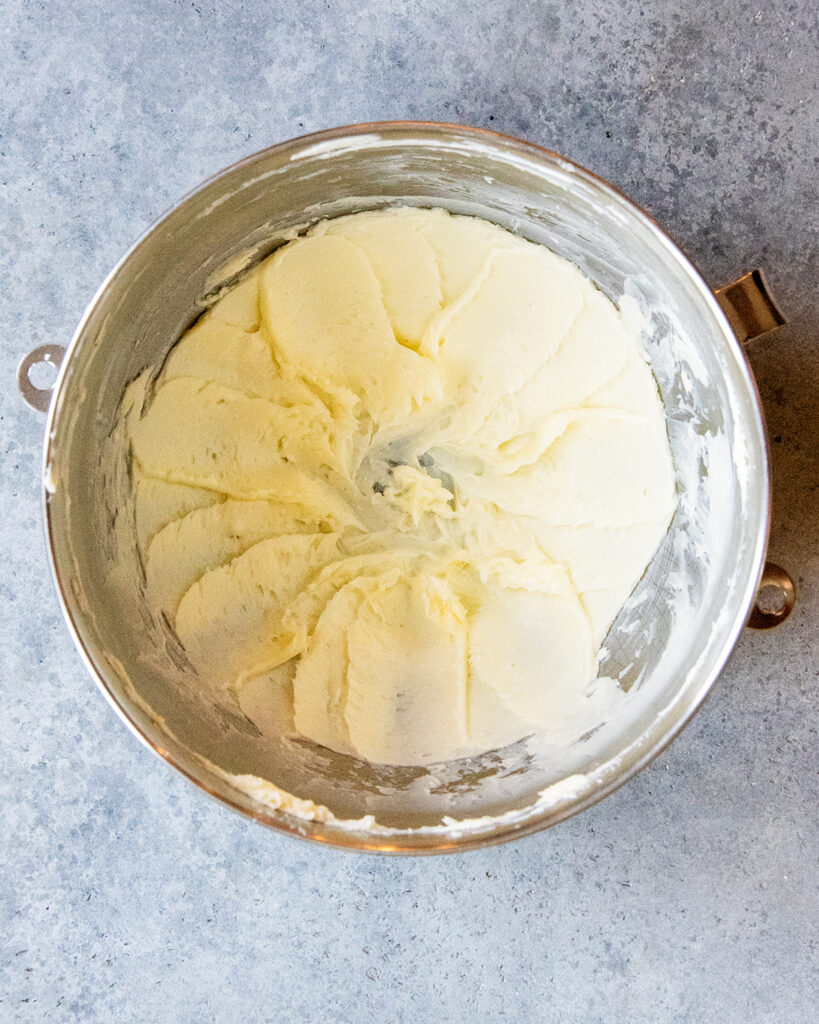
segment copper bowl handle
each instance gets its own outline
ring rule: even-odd
[[[762,269],[756,268],[734,282],[716,290],[716,297],[740,344],[744,344],[787,323],[769,288]],[[763,571],[755,602],[747,623],[751,629],[768,629],[780,625],[790,614],[794,606],[796,597],[794,584],[788,573],[781,567],[771,562],[766,562]],[[771,608],[760,606],[760,595],[764,589],[779,592],[779,603]]]
[[[17,368],[17,380],[18,388],[23,398],[29,406],[38,411],[44,413],[48,411],[54,385],[44,388],[39,387],[33,384],[29,376],[31,369],[35,366],[43,363],[53,367],[58,371],[65,354],[66,347],[54,344],[49,344],[37,347],[22,358]]]
[[[785,318],[776,303],[760,268],[756,268],[737,280],[715,291],[715,295],[739,342],[743,344],[786,323]]]
[[[775,627],[781,624],[790,614],[793,609],[796,598],[795,588],[792,579],[784,569],[772,562],[766,562],[763,571],[755,602],[747,623],[750,628],[761,630]],[[760,606],[760,596],[765,589],[779,592],[779,605],[772,608],[764,608]]]

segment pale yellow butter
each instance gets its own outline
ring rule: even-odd
[[[596,703],[587,693],[603,636],[667,530],[675,503],[674,475],[661,400],[635,334],[612,303],[572,264],[487,222],[434,210],[400,208],[324,221],[278,250],[216,304],[177,344],[166,362],[147,410],[128,419],[135,469],[135,510],[150,602],[171,621],[203,684],[221,687],[265,719],[263,678],[286,692],[299,734],[331,748],[385,764],[424,764],[498,747],[533,733],[564,742],[595,724]]]

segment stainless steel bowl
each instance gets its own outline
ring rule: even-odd
[[[515,139],[471,128],[423,123],[382,123],[336,129],[284,143],[249,157],[204,183],[154,225],[111,272],[88,308],[64,357],[50,407],[44,455],[44,500],[51,566],[70,631],[89,669],[113,708],[140,739],[200,788],[260,822],[290,834],[359,850],[408,853],[458,850],[506,840],[553,824],[604,797],[654,757],[686,723],[712,686],[749,616],[763,571],[769,518],[769,477],[764,425],[755,385],[737,339],[782,323],[757,271],[715,296],[683,253],[649,217],[607,183],[555,154]],[[649,327],[648,353],[666,405],[681,502],[668,537],[606,639],[603,671],[618,677],[629,695],[621,714],[558,756],[537,755],[524,743],[477,758],[425,770],[376,767],[282,736],[266,742],[236,709],[212,704],[176,659],[166,631],[145,606],[137,557],[122,551],[124,506],[100,452],[116,433],[118,407],[126,384],[147,367],[157,366],[217,289],[280,244],[287,233],[322,218],[396,203],[439,206],[493,220],[571,259],[615,301],[628,294],[640,305]],[[240,774],[261,776],[334,814],[289,814],[259,790],[235,781]],[[51,393],[32,388],[27,372],[37,360],[58,362],[62,351],[52,346],[32,352],[20,366],[21,387],[32,404],[46,408]],[[756,609],[757,626],[780,622],[793,602],[792,584],[772,569],[767,578],[781,588],[786,608],[771,615]],[[373,813],[386,831],[348,823]],[[126,571],[115,586],[110,571],[115,554]]]

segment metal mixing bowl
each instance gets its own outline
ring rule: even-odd
[[[284,143],[249,157],[204,183],[155,224],[112,271],[87,309],[61,367],[49,413],[44,458],[45,513],[52,569],[72,636],[98,684],[123,721],[154,751],[208,793],[268,826],[314,840],[356,849],[396,852],[438,852],[484,845],[538,830],[590,805],[629,778],[659,752],[689,719],[717,677],[749,615],[763,570],[769,518],[769,483],[766,441],[758,395],[735,333],[758,333],[781,322],[757,274],[715,296],[685,256],[652,220],[608,184],[552,152],[497,134],[445,124],[385,123],[338,129]],[[237,710],[208,701],[145,604],[137,556],[120,550],[124,509],[115,479],[99,455],[117,431],[117,411],[126,384],[147,367],[157,366],[217,289],[279,245],[288,233],[326,217],[401,202],[479,215],[547,246],[577,264],[612,299],[632,295],[647,319],[649,357],[666,406],[681,502],[669,535],[606,639],[602,671],[619,678],[628,696],[619,715],[563,752],[537,753],[524,743],[478,758],[422,769],[376,767],[287,737],[264,738]],[[347,820],[373,813],[389,832],[292,815],[226,775],[259,775]],[[32,403],[45,407],[50,393],[31,388],[27,372],[36,360],[58,361],[62,352],[54,346],[32,352],[21,367],[21,384]],[[761,626],[782,619],[787,610],[771,615],[756,611]],[[115,556],[124,570],[116,586],[110,571]],[[789,580],[771,576],[792,604]]]

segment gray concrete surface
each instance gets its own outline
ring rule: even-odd
[[[3,751],[0,904],[0,1021],[380,1023],[385,1022],[692,1022],[801,1024],[816,1019],[817,587],[819,524],[817,437],[817,22],[810,0],[701,4],[699,0],[535,3],[526,0],[277,2],[6,2],[0,20],[0,530],[0,737]],[[775,487],[771,556],[794,573],[801,601],[791,620],[778,631],[745,634],[712,696],[686,732],[641,776],[601,805],[551,831],[507,846],[450,858],[400,861],[363,858],[299,844],[259,830],[205,799],[136,744],[105,705],[72,648],[47,575],[38,504],[42,419],[19,401],[13,380],[17,361],[34,344],[65,341],[107,269],[153,218],[206,175],[271,142],[329,125],[390,117],[450,120],[493,127],[555,148],[618,184],[669,228],[715,286],[758,264],[766,268],[791,325],[750,348],[770,427]]]

